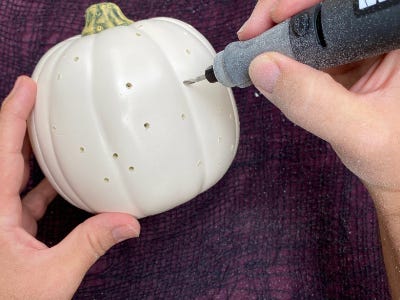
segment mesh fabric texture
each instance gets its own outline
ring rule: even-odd
[[[188,203],[163,214],[141,220],[142,229],[141,237],[115,246],[90,269],[75,296],[76,299],[389,299],[388,289],[379,240],[376,214],[371,200],[360,182],[340,162],[329,145],[289,122],[277,109],[252,88],[234,90],[241,122],[241,138],[237,156],[227,175],[214,187]],[[0,0],[0,66],[1,72],[0,99],[4,99],[19,74],[31,74],[40,57],[53,45],[80,32],[84,24],[84,10],[95,1],[79,0]],[[173,17],[188,22],[204,34],[219,52],[229,42],[236,40],[236,32],[251,13],[256,1],[232,0],[146,0],[115,1],[129,18],[136,20],[159,16]],[[40,224],[38,238],[50,246],[56,244],[71,230],[90,215],[59,199],[52,203]],[[30,187],[38,183],[43,175],[34,162]]]

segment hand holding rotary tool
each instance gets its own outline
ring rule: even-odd
[[[192,84],[205,79],[212,83],[217,81],[228,87],[246,87],[252,84],[248,72],[249,65],[254,58],[262,53],[271,51],[278,52],[318,69],[324,69],[342,65],[385,53],[400,48],[400,0],[381,0],[377,1],[357,0],[327,0],[314,6],[273,27],[257,37],[247,41],[230,43],[224,50],[217,54],[213,65],[206,70],[204,75],[185,81],[184,84]]]
[[[252,84],[291,121],[329,143],[346,167],[358,176],[369,192],[375,205],[380,231],[384,261],[393,299],[400,299],[400,224],[400,154],[399,150],[400,124],[400,50],[390,51],[399,48],[399,1],[381,0],[328,0],[270,29],[252,40],[231,44],[222,52],[217,55],[213,67],[202,76],[212,82],[217,81],[229,86],[244,86]],[[241,41],[256,36],[265,30],[307,7],[316,4],[318,0],[261,0],[239,34]],[[268,109],[255,112],[259,118],[279,122],[280,118]],[[304,140],[298,137],[296,129],[293,143],[304,146]],[[353,204],[349,203],[354,219],[360,218]],[[309,156],[321,151],[315,148],[309,152],[299,152]],[[326,159],[331,155],[328,147],[321,155]],[[323,72],[302,64],[298,61],[320,69],[332,68]],[[333,67],[356,61],[360,62],[337,68]],[[337,176],[336,170],[332,169],[333,173],[320,176]],[[281,129],[280,124],[272,124],[272,128]],[[271,143],[283,143],[272,137]],[[269,51],[276,52],[258,55]],[[258,123],[257,130],[262,130]]]

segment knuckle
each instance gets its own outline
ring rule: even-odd
[[[47,206],[42,201],[38,201],[38,200],[34,202],[33,201],[28,203],[27,202],[23,202],[22,204],[25,209],[35,220],[39,220],[44,214],[46,212]]]
[[[19,108],[14,105],[10,100],[6,99],[2,104],[1,106],[0,113],[0,123],[4,124],[6,123],[10,124],[14,124],[17,122],[26,122],[27,118],[24,114],[24,113],[19,110]]]
[[[10,96],[7,96],[1,104],[0,111],[0,112],[4,112],[2,111],[9,106],[10,98]]]
[[[393,149],[393,143],[398,144],[398,138],[394,132],[390,128],[379,122],[372,122],[361,126],[351,136],[351,141],[349,138],[342,140],[340,144],[335,146],[343,156],[347,157],[347,160],[356,161],[363,161],[368,162],[369,165],[373,165],[373,161],[383,165],[385,160],[391,157],[390,153],[387,152]]]
[[[283,111],[290,120],[297,124],[301,124],[314,114],[319,111],[322,113],[326,106],[327,98],[331,98],[332,96],[329,92],[321,89],[321,86],[328,86],[324,83],[331,79],[330,75],[323,73],[318,76],[310,76],[307,80],[307,84],[300,82],[291,83],[291,86],[283,87],[284,91],[283,92],[287,100]],[[293,93],[288,95],[289,92]]]
[[[393,142],[395,142],[397,138],[393,131],[382,124],[373,125],[374,130],[367,128],[359,133],[357,140],[360,151],[364,152],[368,157],[381,157],[387,149],[391,149]]]
[[[97,259],[105,254],[105,253],[108,249],[107,243],[91,230],[90,229],[88,230],[84,230],[84,238],[89,248],[89,250],[94,256]]]
[[[2,102],[0,111],[0,115],[12,114],[12,115],[16,114],[14,112],[12,98],[10,97],[8,97]]]

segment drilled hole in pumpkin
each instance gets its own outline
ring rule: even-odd
[[[185,51],[189,56],[191,54],[191,50],[190,49],[186,49]]]
[[[104,181],[105,183],[109,183],[110,182],[110,178],[106,177],[105,176]]]
[[[220,144],[222,141],[222,137],[218,137],[218,143]]]
[[[118,153],[114,153],[113,156],[114,159],[118,159],[119,158],[119,154]]]
[[[130,172],[134,172],[135,168],[132,166],[130,166],[129,169]]]
[[[133,86],[133,84],[129,82],[126,83],[126,88],[129,89],[131,89]]]
[[[84,153],[86,149],[84,148],[86,147],[81,146],[80,149],[80,153]]]
[[[145,130],[146,129],[150,129],[150,123],[146,122],[144,125]]]
[[[61,80],[62,76],[59,72],[57,75],[57,80]]]
[[[197,163],[197,167],[201,167],[203,163],[201,162],[203,161],[198,161]]]
[[[186,119],[186,116],[183,112],[181,115],[181,119],[184,120]]]
[[[73,61],[78,62],[80,58],[78,56],[73,59],[75,60]]]
[[[55,131],[56,131],[57,127],[54,125],[52,125],[52,130]]]
[[[141,37],[142,36],[141,33],[137,32],[136,31],[136,36]]]

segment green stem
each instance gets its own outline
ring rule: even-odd
[[[121,10],[116,4],[112,3],[105,2],[103,3],[95,4],[89,7],[86,11],[85,17],[86,21],[85,27],[82,32],[82,36],[94,34],[101,32],[109,28],[112,28],[118,26],[125,26],[129,25],[133,23],[133,21],[129,19],[123,14]]]

